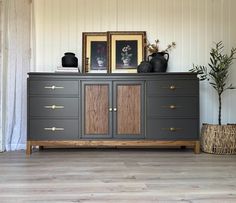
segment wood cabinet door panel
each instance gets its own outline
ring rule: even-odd
[[[111,113],[109,110],[111,101],[110,96],[110,84],[108,83],[98,83],[94,82],[90,84],[88,82],[84,82],[82,85],[83,89],[83,102],[82,106],[83,112],[83,137],[85,138],[102,137],[111,137],[110,121],[111,117],[109,114]]]
[[[142,123],[143,115],[143,83],[141,82],[129,82],[125,81],[127,82],[115,82],[114,85],[114,92],[113,90],[114,98],[114,135],[115,137],[124,138],[142,138],[143,136],[143,125],[142,127],[143,121]]]

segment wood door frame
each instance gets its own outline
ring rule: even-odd
[[[81,83],[81,115],[80,113],[81,121],[81,139],[100,138],[106,138],[111,139],[112,137],[112,112],[108,112],[108,122],[109,120],[108,127],[108,134],[90,134],[86,135],[85,132],[85,97],[86,99],[85,86],[88,85],[108,85],[108,95],[109,107],[113,108],[112,107],[112,83],[111,81],[107,81],[91,80],[93,81],[86,80],[82,80]]]
[[[120,85],[140,85],[141,89],[140,100],[141,98],[141,103],[140,108],[141,106],[140,119],[140,127],[141,127],[140,131],[141,133],[136,135],[132,135],[126,134],[118,135],[117,130],[117,113],[115,112],[113,112],[113,138],[124,139],[144,139],[145,137],[145,115],[145,82],[143,81],[128,81],[124,80],[122,81],[114,81],[113,84],[113,108],[117,106],[117,86]]]

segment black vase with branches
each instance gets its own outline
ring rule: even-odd
[[[225,54],[224,53],[224,46],[222,41],[221,41],[217,43],[216,43],[214,48],[211,49],[210,54],[210,63],[208,63],[209,69],[205,66],[197,65],[193,65],[193,67],[190,71],[198,74],[200,80],[208,80],[210,84],[216,91],[218,95],[219,106],[218,117],[218,124],[221,125],[221,120],[222,100],[222,94],[227,90],[231,89],[235,89],[232,84],[227,84],[227,82],[229,75],[229,69],[232,64],[234,59],[236,59],[234,56],[235,56],[236,52],[236,48],[232,48],[229,55]]]

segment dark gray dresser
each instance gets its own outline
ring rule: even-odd
[[[101,147],[163,147],[167,146],[180,147],[184,146],[194,148],[195,153],[199,153],[199,81],[196,75],[191,73],[128,74],[86,74],[64,73],[29,73],[28,82],[28,123],[27,154],[31,154],[32,146],[52,146]]]

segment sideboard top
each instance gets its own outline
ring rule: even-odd
[[[79,76],[83,77],[88,76],[123,76],[150,76],[167,75],[196,75],[195,73],[187,72],[171,72],[147,73],[87,73],[63,72],[30,72],[27,74],[31,76],[35,75],[40,76],[38,75],[46,76],[50,75],[51,76]]]
[[[100,80],[124,80],[122,79],[129,80],[157,80],[162,79],[166,80],[167,79],[171,80],[175,79],[194,80],[198,80],[198,76],[194,73],[186,72],[178,72],[158,73],[86,73],[62,72],[31,72],[29,73],[28,74],[30,79],[41,80],[54,80],[52,79],[58,80],[63,79],[88,80],[86,79],[93,80],[95,79]]]

